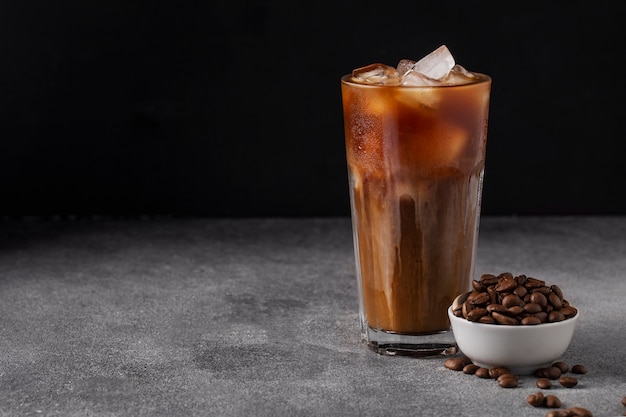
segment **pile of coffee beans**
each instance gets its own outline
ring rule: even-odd
[[[472,280],[473,290],[468,295],[466,300],[454,308],[453,314],[458,317],[463,317],[470,321],[489,324],[512,325],[535,325],[546,323],[562,321],[575,316],[577,311],[563,296],[561,289],[556,285],[547,286],[544,280],[522,275],[515,276],[509,272],[505,272],[498,275],[488,274],[482,275],[479,280]]]

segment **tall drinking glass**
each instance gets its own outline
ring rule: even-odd
[[[393,80],[395,68],[376,64],[341,78],[346,148],[362,339],[375,352],[386,355],[430,356],[457,353],[446,310],[456,296],[470,288],[476,253],[484,167],[491,79],[487,75],[463,72],[446,83],[416,86],[401,80]],[[368,71],[378,76],[367,78]]]

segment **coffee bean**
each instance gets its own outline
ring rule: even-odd
[[[578,383],[578,379],[574,377],[564,376],[563,376],[559,379],[559,383],[563,386],[567,388],[571,388],[575,387]]]
[[[626,397],[625,395],[622,399],[622,405],[626,406]]]
[[[471,361],[468,357],[464,356],[458,356],[460,357],[449,358],[444,361],[444,366],[449,369],[457,371],[461,371],[464,367],[465,366],[471,363]]]
[[[515,318],[507,316],[506,315],[495,312],[494,312],[490,314],[495,320],[497,323],[505,325],[516,325],[520,323]]]
[[[505,388],[514,388],[518,386],[518,378],[516,375],[508,373],[509,374],[504,374],[500,375],[497,379],[498,384],[502,387]]]
[[[495,291],[493,286],[490,287],[489,286],[487,291],[490,297],[490,303],[493,304],[499,304],[500,300],[498,293]]]
[[[571,414],[570,413],[570,412],[566,410],[552,410],[545,415],[545,417],[572,417],[575,415]]]
[[[480,278],[479,282],[484,285],[487,286],[494,285],[498,282],[498,278],[496,275],[490,274],[483,274]]]
[[[488,304],[490,300],[490,295],[486,292],[482,292],[480,293],[470,300],[470,302],[476,306],[480,306]]]
[[[476,307],[469,301],[465,301],[462,305],[462,314],[465,319],[467,319],[468,316],[470,311],[474,309]]]
[[[572,372],[576,374],[585,374],[587,373],[587,369],[584,365],[580,364],[579,364],[572,366]]]
[[[471,375],[475,374],[476,370],[480,367],[479,366],[472,363],[465,365],[462,369],[463,373]]]
[[[490,378],[489,374],[489,370],[488,368],[480,367],[475,371],[475,375],[479,378],[485,379]]]
[[[525,325],[537,325],[542,323],[540,319],[536,317],[530,316],[523,318],[520,322],[520,324]]]
[[[495,324],[497,323],[494,318],[489,315],[485,315],[478,320],[479,323],[488,324]]]
[[[536,376],[540,377],[541,378],[546,378],[551,380],[555,380],[557,379],[561,376],[561,372],[559,368],[552,366],[549,367],[540,369],[536,372]]]
[[[508,315],[512,316],[513,317],[518,316],[524,313],[524,310],[522,306],[512,306],[514,307],[510,307],[507,311]]]
[[[565,315],[559,311],[553,311],[549,313],[548,317],[548,321],[551,322],[559,322],[565,320]]]
[[[544,404],[544,400],[545,398],[542,392],[536,392],[538,393],[528,395],[527,400],[527,401],[531,406],[536,407],[542,407]]]
[[[477,307],[472,310],[468,313],[467,320],[470,321],[475,322],[477,321],[484,316],[488,314],[487,310],[485,308]]]
[[[546,395],[544,399],[544,405],[549,408],[560,408],[562,404],[560,399],[557,396],[553,395]]]
[[[528,291],[523,285],[519,285],[513,290],[513,294],[514,294],[523,299],[528,293]]]
[[[540,292],[533,292],[530,297],[530,302],[538,304],[542,309],[546,307],[548,305],[548,301],[545,295]]]
[[[509,294],[502,298],[502,300],[501,304],[507,308],[507,309],[514,306],[523,306],[524,302],[521,298],[514,294]]]
[[[575,417],[593,417],[592,413],[587,409],[580,407],[571,407],[565,410],[569,412],[571,412],[570,416]]]
[[[486,308],[489,313],[491,313],[496,312],[502,314],[506,314],[508,313],[508,309],[500,304],[492,303],[486,307]]]
[[[574,307],[567,305],[569,306],[564,306],[559,309],[558,311],[562,313],[566,318],[570,318],[575,316],[577,313],[577,309]]]
[[[551,305],[556,309],[560,309],[562,306],[562,301],[556,294],[552,293],[551,292],[548,296],[548,300]]]
[[[510,292],[514,290],[518,285],[517,281],[511,276],[507,276],[499,279],[497,285],[496,283],[495,290],[500,293],[505,292]]]
[[[563,294],[560,288],[556,285],[551,285],[550,288],[554,294],[558,296],[562,301],[563,298]]]
[[[540,378],[536,381],[536,385],[538,388],[545,389],[551,389],[552,387],[552,385],[551,381],[547,378]]]
[[[544,285],[544,286],[539,287],[531,289],[531,292],[534,293],[540,293],[547,297],[546,298],[546,299],[551,292],[550,288]]]
[[[489,369],[489,374],[491,378],[496,379],[505,374],[511,374],[510,370],[506,367],[493,367]]]
[[[554,363],[551,366],[559,368],[562,374],[563,374],[567,373],[569,369],[569,365],[566,362],[562,361],[558,361]]]
[[[498,280],[506,278],[512,278],[515,276],[510,272],[502,272],[497,276]]]
[[[476,280],[472,280],[472,288],[476,291],[483,292],[484,290],[485,292],[487,287],[482,283]]]
[[[545,281],[531,277],[528,277],[525,286],[529,289],[545,286]]]
[[[529,302],[531,303],[528,303],[523,306],[523,310],[528,313],[532,314],[536,313],[541,312],[543,308],[538,304],[533,302]]]
[[[471,303],[474,304],[472,301],[482,293],[478,291],[473,291],[469,293],[466,299],[466,301]]]

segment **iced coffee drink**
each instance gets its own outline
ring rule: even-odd
[[[418,356],[452,353],[456,351],[446,312],[456,295],[469,289],[475,258],[484,167],[489,99],[491,80],[487,75],[469,72],[457,64],[447,48],[442,46],[419,61],[403,60],[395,67],[374,63],[341,78],[347,156],[362,330],[363,339],[370,348],[382,354],[402,354]]]

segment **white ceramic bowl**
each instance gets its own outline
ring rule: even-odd
[[[461,352],[479,366],[489,368],[497,366],[507,367],[515,375],[526,375],[533,374],[536,370],[549,366],[560,358],[567,349],[571,341],[580,312],[568,319],[558,322],[535,325],[502,325],[471,322],[462,317],[456,317],[453,313],[453,307],[449,306],[448,314],[455,339]]]

